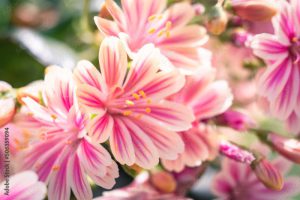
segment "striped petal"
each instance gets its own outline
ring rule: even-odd
[[[127,69],[127,55],[124,47],[121,41],[115,37],[109,37],[105,39],[102,41],[99,54],[99,59],[101,72],[103,77],[106,82],[108,87],[121,87],[125,78],[126,73]]]
[[[80,155],[76,155],[76,154],[70,159],[68,169],[68,176],[70,179],[70,185],[72,190],[74,194],[77,199],[92,199],[92,197],[93,197],[91,188],[87,180],[82,164],[81,164],[79,156],[82,156]]]
[[[124,124],[120,119],[116,118],[114,120],[114,125],[112,134],[110,137],[110,144],[111,150],[116,160],[121,164],[133,165],[135,161],[135,159],[134,148],[132,139],[128,130]]]
[[[117,37],[120,30],[117,24],[113,21],[109,20],[99,17],[95,16],[97,17],[94,17],[94,21],[97,27],[103,35],[108,36],[115,36]]]
[[[106,100],[106,96],[96,88],[86,84],[82,85],[80,85],[78,86],[76,94],[77,94],[79,106],[82,108],[83,112],[93,114],[103,114],[105,111],[105,107],[104,103]]]
[[[103,115],[98,115],[92,119],[88,122],[88,132],[89,136],[91,136],[95,142],[102,143],[106,141],[109,137],[110,136],[113,129],[113,118],[107,113]]]
[[[117,4],[112,0],[106,0],[105,3],[106,7],[112,16],[114,20],[117,24],[120,29],[121,30],[117,32],[122,32],[127,28],[127,24],[125,20],[125,16],[123,12]]]
[[[143,168],[148,169],[150,169],[157,165],[159,161],[159,155],[155,146],[151,140],[151,138],[146,135],[144,131],[129,119],[125,118],[122,119],[122,120],[126,126],[129,132],[132,139],[132,142],[134,146],[135,160],[136,158],[135,163]]]

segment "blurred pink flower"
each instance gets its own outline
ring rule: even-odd
[[[298,140],[284,137],[273,133],[272,133],[268,135],[269,140],[272,144],[276,151],[280,153],[280,154],[293,162],[300,164],[300,143]]]
[[[193,128],[186,131],[178,132],[185,144],[185,149],[178,159],[165,159],[162,161],[165,167],[169,170],[181,171],[186,166],[192,167],[200,165],[202,161],[207,160],[217,154],[213,151],[217,151],[217,136],[213,135],[211,128],[207,127],[203,124],[197,124],[198,121],[207,119],[222,113],[231,106],[232,100],[232,95],[229,87],[226,81],[218,80],[220,81],[215,81],[215,69],[208,69],[208,70],[197,75],[188,77],[185,86],[176,94],[170,97],[173,101],[187,105],[192,109],[196,118]]]
[[[241,131],[246,131],[247,129],[255,126],[255,123],[253,119],[248,116],[248,115],[238,111],[232,110],[228,110],[219,116],[217,118],[218,123],[228,126],[236,130]]]
[[[10,179],[1,183],[0,184],[0,199],[3,200],[42,200],[45,198],[46,194],[46,185],[42,182],[38,181],[38,177],[34,172],[30,171],[24,171],[8,178]]]
[[[300,132],[300,123],[298,123],[300,118],[300,70],[299,66],[300,62],[300,34],[299,30],[300,26],[300,22],[299,18],[300,14],[300,4],[298,0],[291,0],[290,3],[283,1],[281,6],[282,8],[279,14],[273,19],[273,25],[275,30],[275,34],[260,34],[255,36],[251,44],[255,55],[265,60],[268,66],[266,70],[259,76],[258,83],[259,94],[270,102],[270,111],[272,115],[282,120],[286,120],[291,131],[296,133]]]
[[[190,200],[189,198],[181,197],[183,196],[178,196],[172,193],[164,193],[160,192],[153,187],[150,182],[150,175],[145,172],[137,176],[132,184],[126,187],[119,189],[113,190],[108,192],[104,192],[103,196],[101,197],[96,198],[93,200]]]
[[[54,66],[46,68],[45,83],[43,94],[43,106],[28,96],[22,99],[29,111],[28,122],[40,126],[40,130],[42,131],[41,140],[30,145],[25,151],[23,160],[24,168],[28,169],[32,169],[36,171],[40,180],[45,182],[49,185],[48,192],[48,198],[51,200],[64,200],[70,198],[71,188],[77,199],[92,199],[92,191],[87,179],[88,175],[96,184],[106,188],[111,188],[115,183],[115,179],[118,175],[118,171],[116,163],[112,160],[108,152],[100,145],[91,139],[87,134],[85,127],[85,116],[78,111],[78,107],[75,100],[75,85],[72,77],[72,73],[68,70]]]
[[[266,188],[260,181],[252,170],[250,166],[246,164],[240,163],[226,158],[222,162],[222,171],[217,174],[214,178],[212,186],[213,193],[217,196],[219,200],[278,200],[289,199],[299,193],[298,189],[300,185],[299,179],[295,177],[287,177],[284,183],[284,185],[281,191],[273,190]],[[278,158],[272,162],[277,169],[283,173],[287,174],[292,166],[291,163],[281,158]]]
[[[77,95],[79,100],[79,104],[83,111],[93,117],[89,123],[89,134],[98,142],[104,142],[109,139],[111,151],[118,162],[129,165],[135,164],[148,169],[153,167],[158,164],[159,158],[174,159],[183,151],[183,145],[182,141],[176,132],[189,129],[194,118],[193,114],[188,107],[169,101],[163,99],[181,89],[185,83],[184,78],[179,72],[175,70],[171,72],[159,71],[161,64],[162,56],[156,48],[152,45],[146,45],[137,53],[137,57],[132,61],[131,66],[128,71],[127,55],[124,48],[120,40],[114,37],[107,37],[102,43],[99,54],[100,68],[101,74],[90,62],[84,61],[80,62],[74,72],[78,85]]]
[[[177,67],[185,74],[190,74],[202,67],[206,66],[210,66],[210,52],[200,47],[209,39],[204,28],[198,25],[187,25],[195,15],[194,9],[189,3],[185,2],[177,3],[166,9],[167,0],[122,0],[121,3],[122,9],[112,0],[106,0],[106,6],[115,21],[111,21],[100,17],[95,17],[95,22],[100,31],[107,36],[113,36],[120,37],[127,45],[130,57],[133,57],[134,55],[143,45],[151,43],[160,49],[161,53],[166,56],[173,66]]]
[[[10,122],[13,118],[15,114],[15,100],[13,96],[14,95],[9,94],[13,88],[7,83],[3,81],[0,81],[0,121],[0,127],[1,127]]]

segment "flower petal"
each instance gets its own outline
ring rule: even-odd
[[[116,118],[114,120],[114,126],[112,134],[110,137],[110,144],[111,150],[116,160],[121,164],[126,164],[130,166],[130,165],[134,164],[135,161],[135,157],[133,143],[132,139],[128,130],[124,124],[120,119]]]
[[[99,56],[100,67],[102,75],[108,86],[109,87],[117,87],[115,86],[121,87],[125,78],[126,73],[127,69],[127,55],[124,47],[121,41],[115,37],[109,37],[105,39],[102,41],[100,49]]]
[[[113,129],[113,118],[107,113],[103,115],[98,115],[92,119],[88,122],[88,135],[92,137],[95,142],[102,143],[106,141],[109,137],[110,136]]]
[[[106,36],[115,36],[117,37],[120,30],[116,23],[113,21],[109,20],[99,17],[95,16],[97,17],[94,17],[94,21],[97,27],[100,31],[100,32]]]

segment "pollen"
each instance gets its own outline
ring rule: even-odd
[[[152,28],[148,30],[149,35],[150,34],[154,34],[156,30],[155,28]]]
[[[298,42],[298,38],[297,37],[293,37],[291,41],[295,43]]]
[[[64,143],[67,145],[68,145],[72,144],[72,141],[70,140],[68,140]]]
[[[134,102],[130,100],[126,100],[125,103],[130,106],[133,106],[134,104]]]
[[[151,104],[152,102],[152,100],[151,99],[147,99],[147,104]]]
[[[134,93],[131,95],[137,100],[141,99],[140,98],[140,96],[138,94]]]
[[[144,98],[146,98],[146,95],[144,91],[142,90],[140,90],[139,93],[139,95],[143,97]]]
[[[57,119],[57,116],[53,114],[52,113],[51,117],[53,120]]]
[[[133,113],[131,112],[133,111],[127,110],[123,112],[123,115],[125,116],[129,116]]]
[[[145,109],[146,113],[151,113],[151,108],[148,107]]]
[[[56,165],[55,164],[52,168],[53,171],[58,171],[60,168],[60,166]]]
[[[149,23],[150,22],[156,19],[158,17],[155,15],[151,15],[148,19]]]

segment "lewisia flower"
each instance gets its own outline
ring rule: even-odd
[[[258,80],[258,87],[260,95],[270,102],[270,110],[271,114],[280,119],[287,121],[288,126],[292,132],[299,133],[300,131],[300,95],[299,91],[300,79],[300,34],[299,30],[300,26],[300,22],[299,18],[300,14],[300,4],[298,0],[291,0],[290,3],[282,0],[282,8],[279,14],[273,19],[273,24],[275,31],[274,35],[272,34],[260,34],[255,36],[252,42],[251,46],[254,50],[254,54],[265,60],[268,65],[268,67],[260,76]]]
[[[185,144],[185,151],[175,160],[163,160],[164,166],[169,170],[181,171],[186,166],[192,167],[200,165],[203,160],[207,160],[215,154],[217,150],[217,136],[213,134],[211,128],[206,126],[203,124],[197,124],[198,121],[210,118],[223,112],[232,104],[232,95],[228,86],[227,82],[221,80],[219,81],[214,81],[215,77],[215,70],[211,68],[206,70],[196,76],[189,76],[187,79],[186,85],[176,94],[169,98],[175,101],[187,105],[192,109],[196,118],[194,125],[192,128],[186,131],[178,132]]]
[[[109,139],[110,148],[116,160],[122,164],[131,165],[135,164],[148,169],[158,164],[159,158],[174,159],[182,152],[184,147],[182,141],[176,132],[189,129],[194,118],[192,112],[186,107],[180,104],[169,101],[163,99],[181,89],[184,84],[184,77],[176,71],[169,72],[163,71],[159,71],[161,64],[162,57],[158,50],[152,45],[146,45],[140,50],[128,70],[127,56],[124,48],[120,40],[114,37],[107,37],[101,44],[99,56],[101,73],[90,63],[86,61],[80,62],[74,72],[78,85],[77,95],[80,107],[90,118],[88,127],[90,136],[97,142],[104,142]]]
[[[0,199],[3,200],[42,200],[45,198],[46,194],[46,185],[42,182],[38,181],[38,177],[34,172],[30,171],[25,171],[17,174],[9,178],[8,182],[4,181],[0,184]]]
[[[44,104],[40,104],[30,97],[26,97],[22,99],[28,110],[28,122],[35,126],[39,125],[41,133],[41,140],[33,143],[30,147],[26,149],[24,159],[23,157],[24,168],[36,170],[40,180],[48,184],[48,198],[51,200],[64,200],[70,198],[71,188],[77,199],[92,199],[92,192],[86,176],[89,176],[96,184],[106,188],[110,188],[115,184],[115,179],[118,175],[117,165],[111,158],[107,151],[88,136],[85,127],[85,115],[81,114],[78,110],[75,99],[75,85],[70,71],[54,66],[47,68],[45,78],[45,86],[43,92],[43,100]]]
[[[131,56],[133,56],[140,48],[146,44],[151,43],[160,49],[161,53],[166,56],[173,66],[178,67],[184,74],[190,74],[196,70],[204,66],[210,66],[210,52],[201,47],[208,39],[205,29],[203,27],[196,25],[187,25],[195,15],[195,12],[192,6],[188,2],[176,3],[165,11],[167,0],[121,0],[122,9],[112,0],[105,0],[106,6],[114,20],[112,21],[99,17],[95,17],[95,22],[100,31],[107,36],[113,36],[120,37],[126,43]]]
[[[266,188],[257,177],[249,165],[242,163],[237,162],[227,158],[222,161],[222,171],[217,174],[214,178],[212,186],[213,193],[221,200],[275,200],[290,199],[298,193],[298,189],[300,185],[300,181],[296,178],[289,177],[285,180],[283,188],[279,191]],[[276,168],[280,171],[285,174],[289,171],[291,167],[291,163],[281,158],[278,158],[272,162]]]

